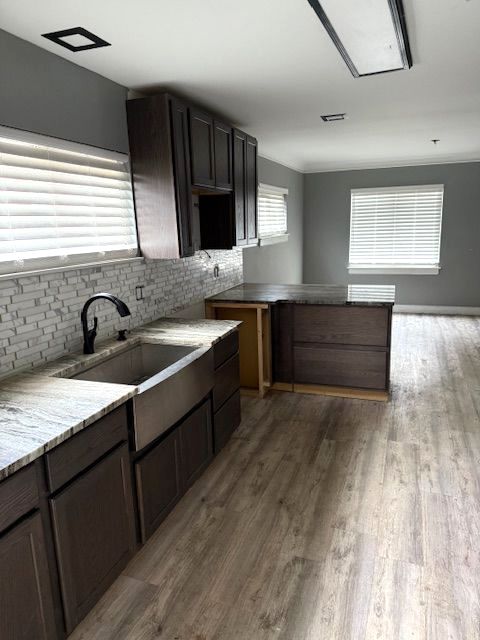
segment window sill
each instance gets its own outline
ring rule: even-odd
[[[287,242],[289,238],[289,234],[287,233],[285,234],[281,234],[274,236],[270,236],[262,238],[260,238],[258,242],[259,246],[266,246],[281,243]]]
[[[430,267],[428,266],[394,267],[352,267],[348,266],[348,272],[351,274],[360,274],[383,275],[398,275],[402,274],[407,275],[438,275],[441,267],[435,266]]]
[[[83,269],[113,265],[139,262],[145,259],[141,256],[134,256],[136,257],[124,258],[120,258],[93,262],[81,263],[48,268],[34,269],[26,271],[22,271],[2,274],[0,272],[0,281],[47,274],[74,270]]]

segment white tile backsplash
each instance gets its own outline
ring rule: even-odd
[[[15,278],[0,281],[0,376],[55,359],[67,352],[80,349],[83,341],[80,319],[80,313],[84,303],[93,293],[108,292],[120,297],[129,307],[132,315],[128,318],[120,318],[111,302],[97,301],[90,307],[90,317],[97,316],[99,321],[98,340],[114,335],[119,328],[132,328],[202,301],[205,297],[241,283],[243,279],[242,250],[210,251],[210,259],[205,252],[198,252],[194,257],[175,260],[149,261],[135,261],[113,265],[96,266]],[[144,300],[136,301],[135,289],[136,285],[143,285]],[[215,279],[213,271],[216,264],[220,267],[219,277]]]

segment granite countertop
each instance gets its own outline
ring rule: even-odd
[[[267,303],[286,303],[291,302],[300,304],[339,305],[386,306],[392,306],[395,301],[395,285],[339,285],[317,284],[286,285],[278,284],[257,284],[243,283],[206,299],[210,302]]]
[[[137,394],[137,386],[68,379],[61,376],[73,376],[112,355],[142,342],[191,346],[197,346],[203,351],[234,331],[240,322],[227,320],[197,320],[164,318],[140,327],[132,332],[125,343],[112,339],[96,344],[96,354],[88,355],[74,353],[27,373],[4,379],[0,382],[0,481],[77,433]]]

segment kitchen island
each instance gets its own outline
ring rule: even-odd
[[[326,394],[385,401],[389,397],[390,381],[391,316],[395,297],[395,287],[375,285],[318,285],[314,284],[286,285],[245,283],[206,299],[206,314],[209,318],[241,320],[240,335],[240,374],[243,391],[264,395],[270,388],[287,391]]]

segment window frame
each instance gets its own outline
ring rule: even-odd
[[[277,195],[281,195],[284,197],[285,207],[285,231],[283,231],[262,235],[260,231],[260,207],[258,207],[258,241],[260,246],[279,243],[288,241],[289,237],[288,226],[288,200],[289,190],[285,187],[281,187],[265,183],[259,183],[258,188],[258,197],[261,190],[268,191]]]
[[[438,275],[441,269],[440,257],[441,255],[441,246],[443,219],[443,212],[445,184],[422,184],[420,185],[407,185],[387,187],[357,188],[350,190],[350,219],[348,257],[347,269],[350,274],[395,275]],[[353,202],[354,194],[360,192],[370,192],[374,193],[383,192],[398,192],[412,190],[419,190],[424,189],[425,191],[429,190],[438,189],[441,193],[441,206],[439,218],[438,245],[438,262],[430,264],[387,264],[389,263],[356,264],[351,262],[351,257],[353,230]]]
[[[0,140],[6,148],[11,142],[18,147],[33,148],[37,147],[37,151],[32,150],[23,156],[26,160],[38,158],[42,158],[46,148],[52,149],[57,155],[72,156],[78,156],[78,165],[89,166],[88,158],[95,158],[99,169],[102,162],[108,168],[108,163],[121,164],[123,168],[122,173],[128,175],[128,183],[130,187],[132,220],[135,231],[134,235],[136,247],[92,252],[74,252],[68,254],[68,248],[65,249],[65,256],[56,255],[26,258],[17,264],[14,258],[0,263],[0,280],[37,274],[92,267],[105,264],[112,264],[142,259],[140,251],[129,156],[127,154],[27,131],[0,125]],[[0,202],[2,194],[0,190]]]

